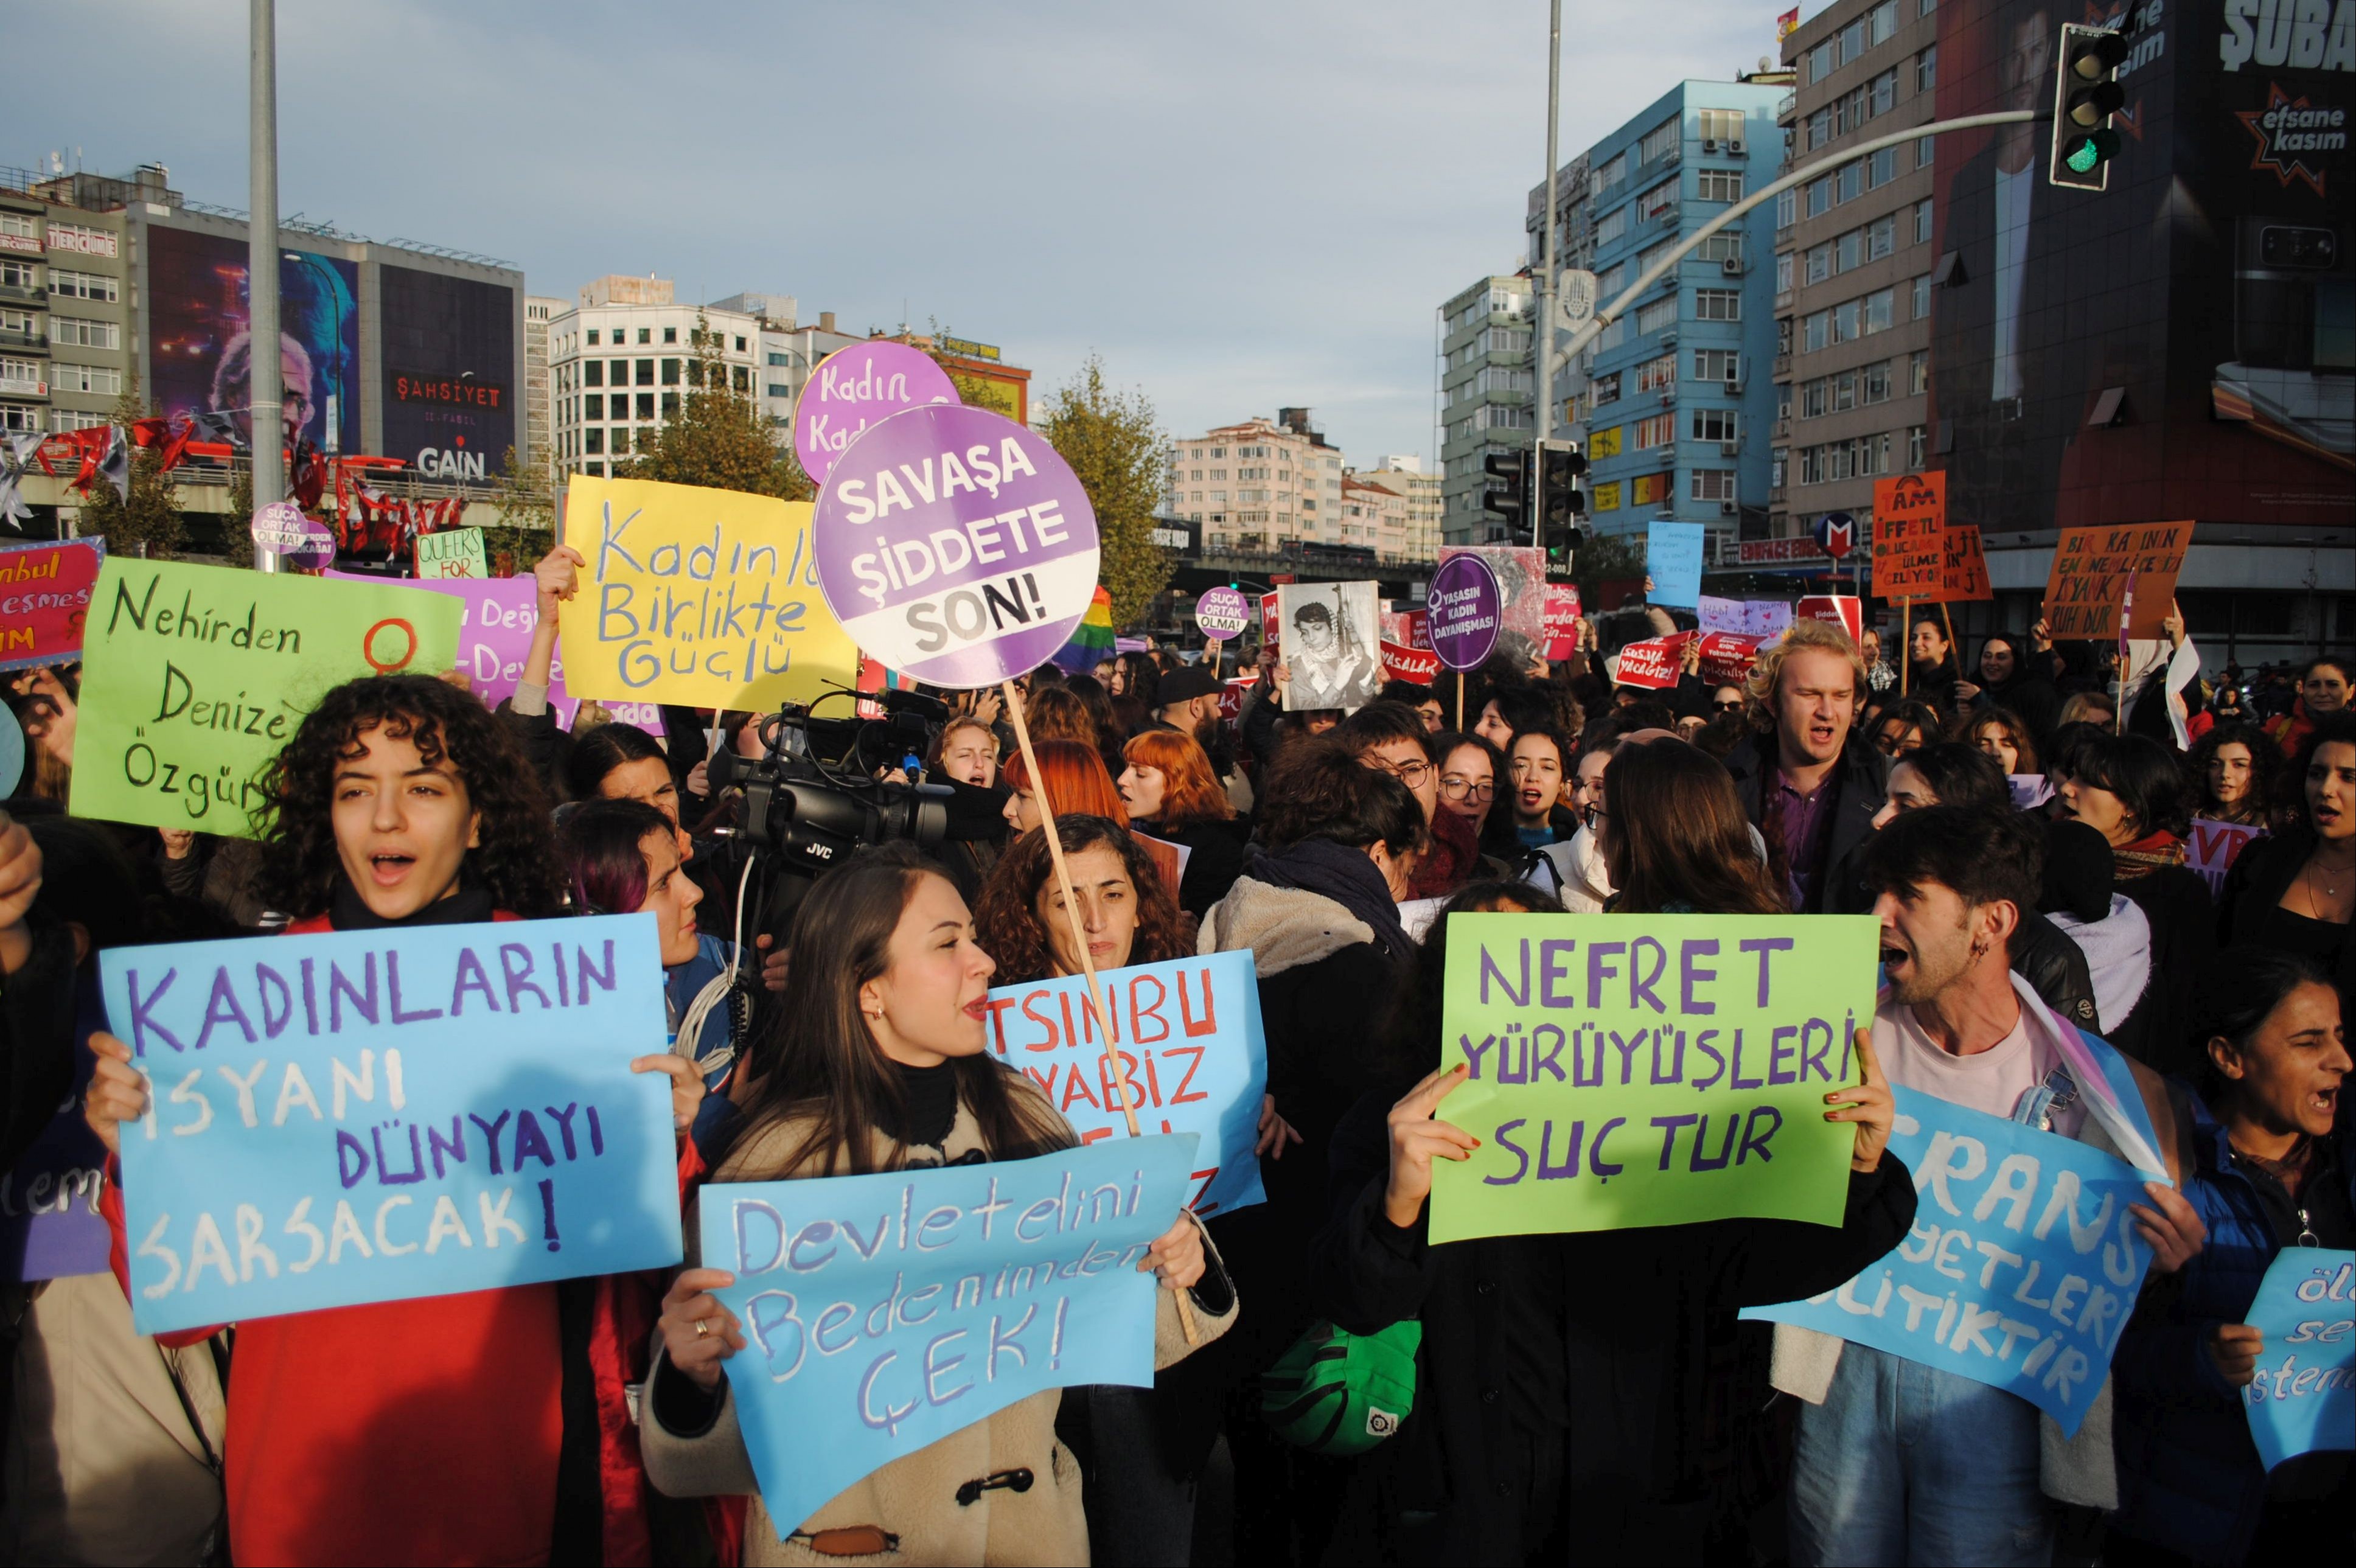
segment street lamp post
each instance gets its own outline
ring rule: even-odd
[[[248,256],[250,425],[253,500],[258,510],[285,499],[286,477],[280,449],[283,428],[283,376],[278,269],[278,198],[276,166],[274,0],[250,0],[250,220]],[[277,553],[256,545],[255,566],[267,575],[282,568]]]

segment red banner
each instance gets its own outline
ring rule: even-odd
[[[1714,684],[1740,684],[1751,670],[1758,650],[1768,639],[1724,632],[1711,632],[1702,635],[1699,650],[1702,677]]]
[[[1548,586],[1545,616],[1546,656],[1550,661],[1569,659],[1576,650],[1578,626],[1582,611],[1580,593],[1576,585],[1556,585]]]
[[[94,584],[104,559],[104,540],[88,539],[0,545],[0,671],[78,660]]]
[[[1258,679],[1258,671],[1255,669],[1241,677],[1230,679],[1224,682],[1220,697],[1220,711],[1223,722],[1233,724],[1239,720],[1240,710],[1247,694]]]
[[[1687,632],[1633,643],[1621,650],[1613,680],[1616,684],[1646,689],[1665,689],[1675,686],[1681,677],[1683,649],[1699,634]]]
[[[1433,682],[1442,667],[1437,652],[1408,647],[1385,639],[1381,645],[1385,678],[1388,680],[1402,680],[1427,685]]]
[[[1796,607],[1797,618],[1822,621],[1840,627],[1855,642],[1862,636],[1861,599],[1848,596],[1810,596],[1800,598]]]

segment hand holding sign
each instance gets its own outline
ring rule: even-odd
[[[1389,1172],[1384,1197],[1385,1215],[1395,1227],[1406,1230],[1420,1216],[1431,1187],[1433,1157],[1462,1162],[1480,1147],[1482,1140],[1436,1117],[1440,1101],[1466,1079],[1469,1065],[1461,1063],[1430,1074],[1394,1106],[1387,1119],[1389,1137]]]
[[[1878,1168],[1892,1131],[1895,1114],[1894,1096],[1880,1071],[1868,1028],[1854,1030],[1854,1042],[1860,1079],[1858,1084],[1826,1094],[1825,1102],[1837,1108],[1825,1113],[1826,1121],[1857,1122],[1855,1149],[1850,1168],[1867,1174]]]
[[[723,1373],[722,1362],[747,1346],[739,1320],[712,1292],[735,1286],[735,1275],[724,1270],[700,1268],[681,1271],[663,1299],[659,1321],[666,1355],[672,1365],[705,1390],[716,1387]]]

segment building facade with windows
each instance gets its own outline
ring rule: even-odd
[[[1763,432],[1774,407],[1766,367],[1773,348],[1772,212],[1763,206],[1708,239],[1653,284],[1584,352],[1573,424],[1587,439],[1590,527],[1608,534],[1640,532],[1653,520],[1707,523],[1716,561],[1748,517],[1763,529],[1772,478]],[[1589,150],[1588,237],[1600,306],[1615,300],[1685,239],[1772,177],[1779,151],[1772,114],[1785,90],[1783,72],[1730,82],[1684,81]]]
[[[713,335],[733,388],[751,397],[758,367],[761,319],[741,312],[676,303],[670,279],[610,274],[581,287],[577,304],[552,317],[547,329],[556,463],[561,470],[605,478],[650,446],[659,426],[681,408],[697,353],[698,325]]]
[[[1343,454],[1312,426],[1307,408],[1286,408],[1272,421],[1261,415],[1172,444],[1169,486],[1170,511],[1200,527],[1204,550],[1273,553],[1293,542],[1373,543],[1355,535],[1360,523],[1345,516]]]
[[[1526,271],[1515,274],[1486,276],[1447,300],[1438,310],[1438,386],[1443,543],[1473,544],[1504,540],[1503,525],[1482,505],[1492,483],[1483,462],[1488,456],[1528,448],[1535,436],[1533,353],[1534,283]]]
[[[121,205],[106,211],[84,209],[74,200],[77,176],[44,176],[37,171],[0,168],[0,434],[56,434],[103,424],[136,367],[130,244]],[[145,201],[178,203],[161,166],[145,166],[127,181],[105,182],[134,187]]]
[[[1775,210],[1775,355],[1770,538],[1804,534],[1826,513],[1840,511],[1869,523],[1876,480],[1925,466],[1933,272],[1933,137],[1845,159],[1843,150],[1934,119],[1937,54],[1935,0],[1837,0],[1783,39],[1784,59],[1795,72],[1793,91],[1778,113],[1785,169],[1822,164],[1825,173],[1780,196]]]
[[[1344,469],[1344,479],[1368,487],[1388,490],[1402,501],[1398,513],[1404,522],[1398,553],[1415,560],[1436,560],[1444,505],[1440,477],[1429,472],[1421,456],[1413,455],[1387,455],[1376,467],[1366,470]],[[1380,518],[1388,519],[1394,510],[1387,503],[1378,503]]]
[[[549,357],[549,324],[567,307],[562,299],[528,295],[525,303],[525,412],[530,450],[540,455],[541,464],[552,468],[552,404]]]

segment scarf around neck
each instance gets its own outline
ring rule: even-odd
[[[1278,851],[1262,854],[1247,870],[1246,875],[1270,886],[1304,891],[1333,899],[1370,928],[1379,947],[1395,961],[1402,961],[1414,950],[1383,876],[1365,851],[1322,839],[1309,839]]]
[[[2186,848],[2181,839],[2165,829],[2114,848],[2115,876],[2121,881],[2137,880],[2165,867],[2186,865],[2187,860]]]
[[[455,892],[399,919],[386,919],[369,908],[347,876],[338,878],[332,893],[329,918],[332,928],[338,931],[484,922],[494,918],[494,902],[489,890],[467,879]]]

